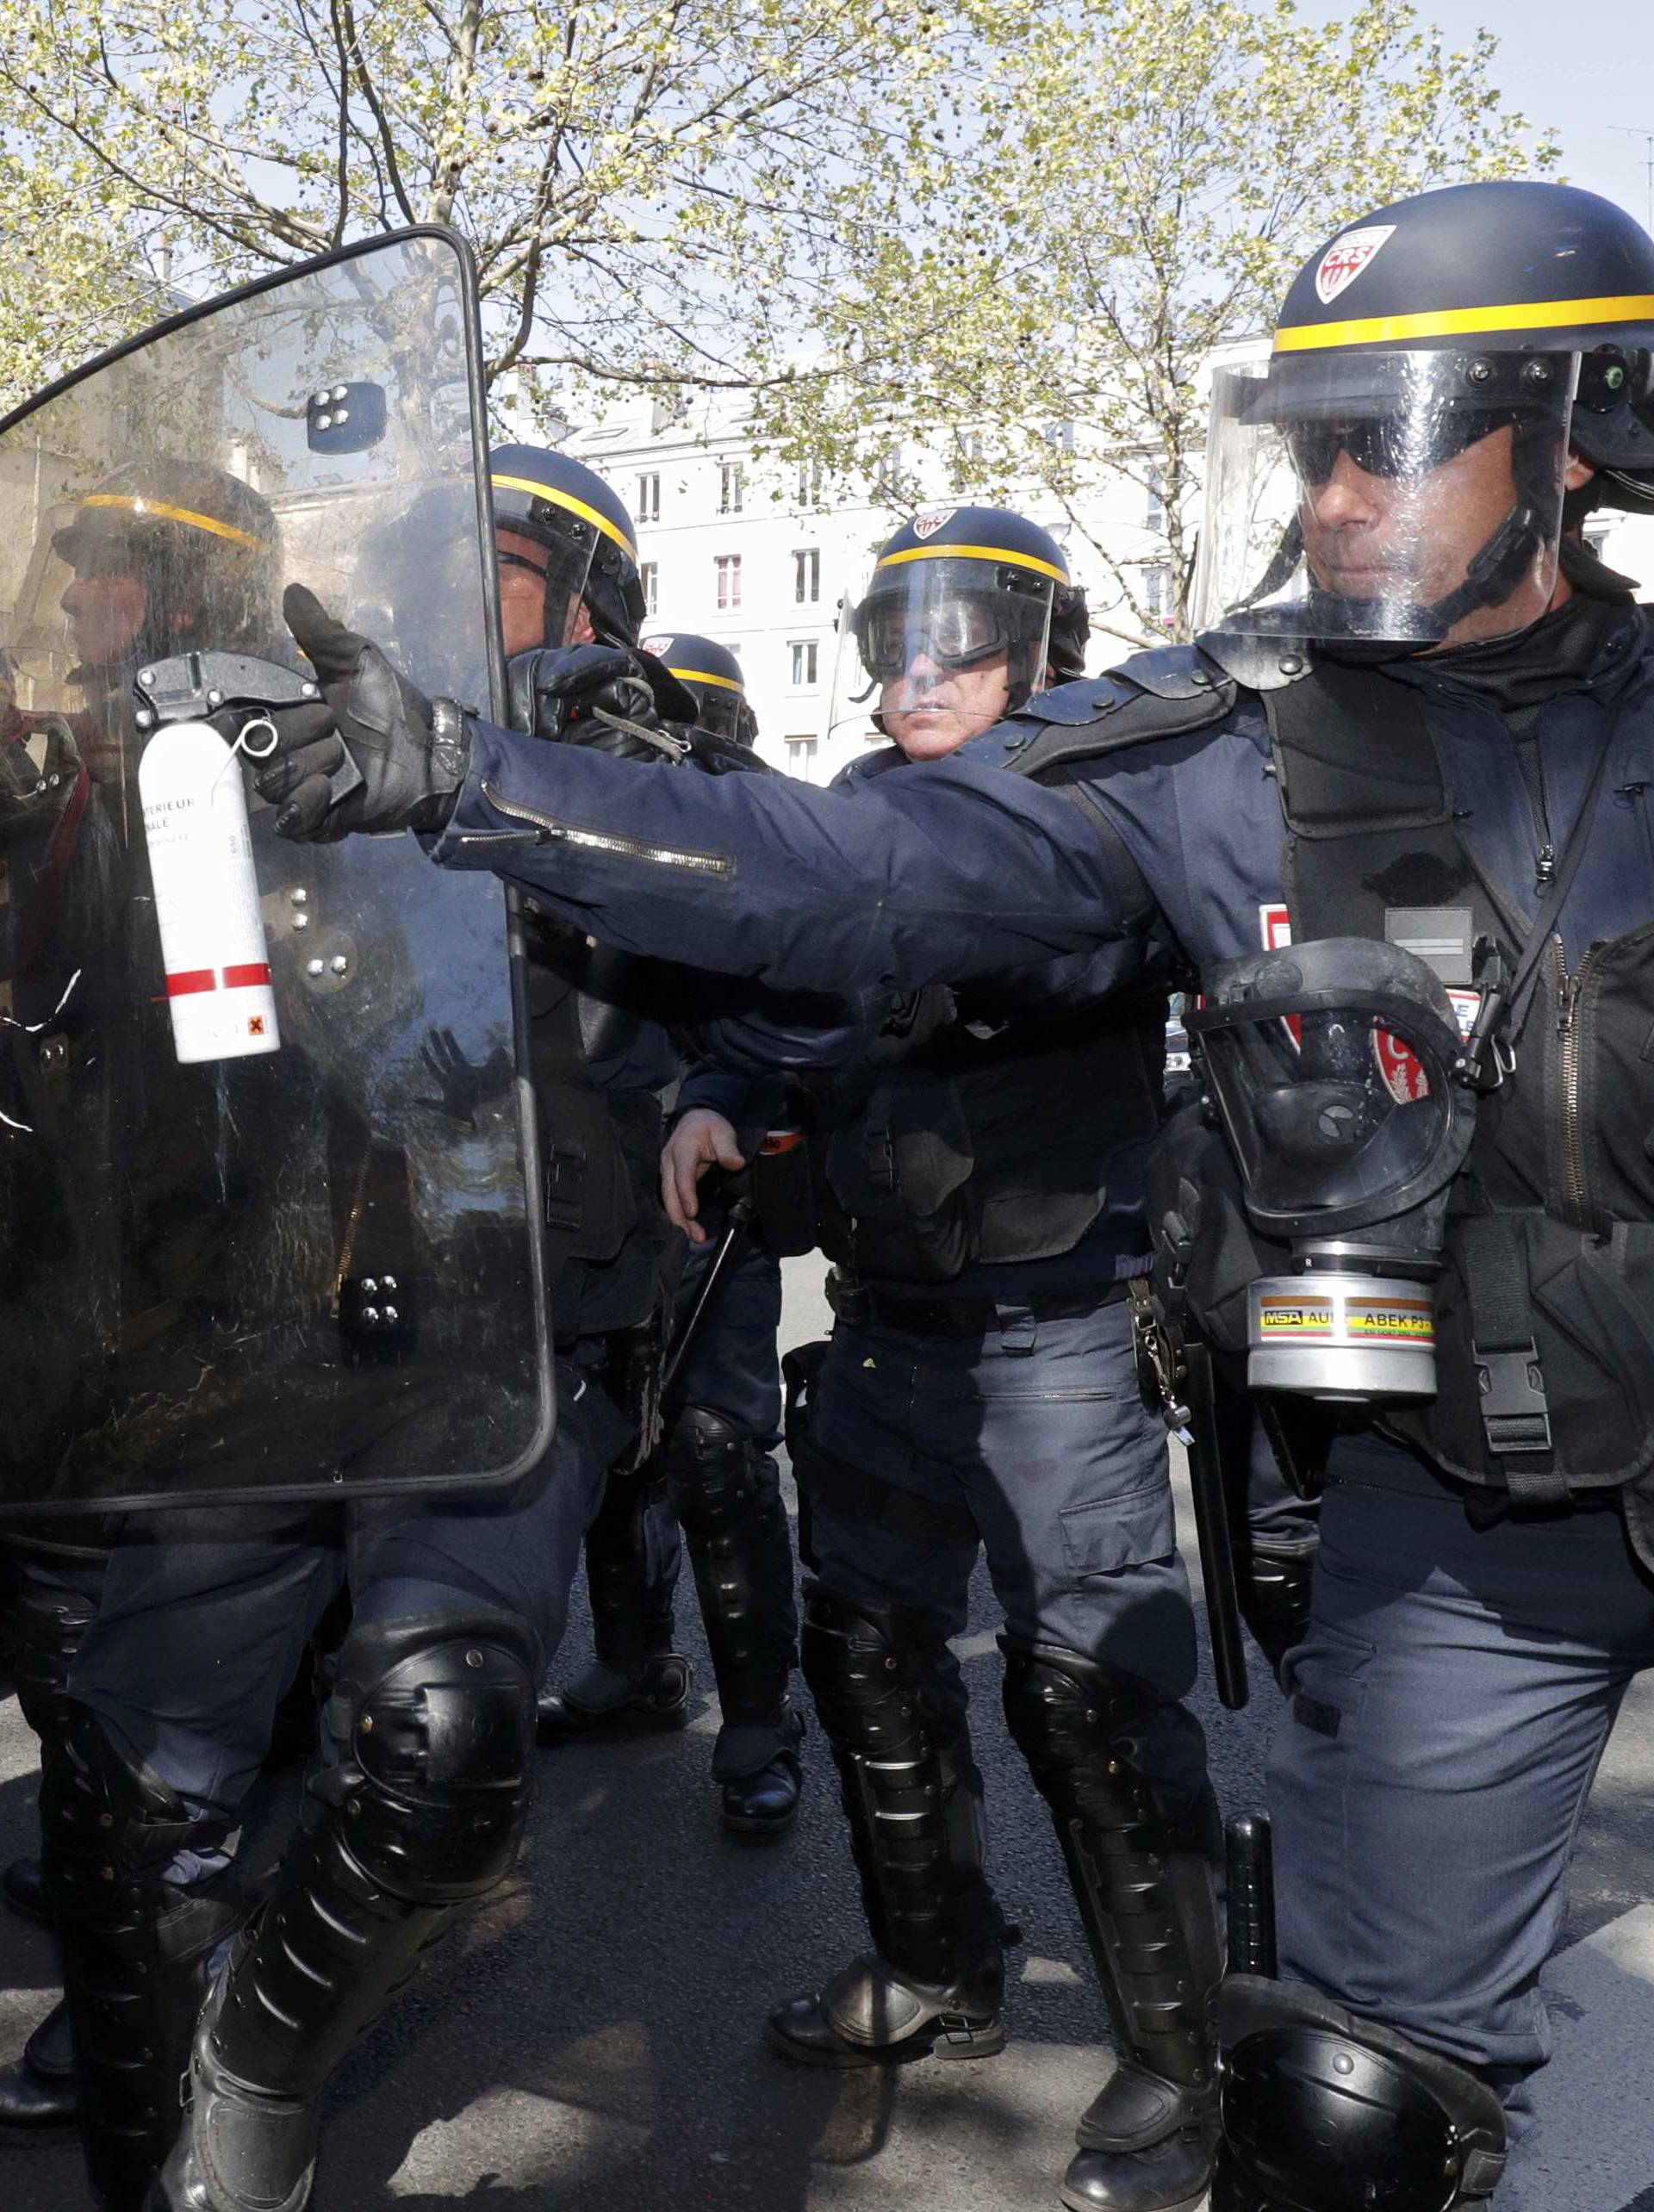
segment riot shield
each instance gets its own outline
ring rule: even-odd
[[[437,871],[407,836],[300,848],[277,839],[236,745],[197,721],[183,750],[134,694],[141,677],[201,653],[232,653],[308,676],[279,619],[282,589],[295,579],[380,639],[422,685],[482,707],[498,705],[501,662],[471,265],[461,241],[423,228],[348,249],[208,303],[108,354],[0,422],[0,1215],[6,1243],[0,1310],[0,1507],[5,1514],[484,1488],[532,1467],[550,1435],[551,1395],[532,1109],[519,1055],[520,991],[506,896],[494,879]]]

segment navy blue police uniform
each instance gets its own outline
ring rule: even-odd
[[[1204,2188],[1216,2129],[1205,2005],[1220,1960],[1209,1873],[1217,1824],[1200,1726],[1185,1704],[1197,1664],[1188,1583],[1177,1546],[1164,1426],[1137,1387],[1129,1285],[1148,1267],[1143,1173],[1161,1113],[1166,990],[1159,948],[1134,938],[1046,972],[849,1005],[828,1032],[754,1015],[712,1025],[721,1075],[737,1063],[789,1079],[808,1140],[819,1242],[833,1262],[831,1339],[790,1356],[799,1381],[787,1427],[807,1569],[803,1664],[836,1766],[874,1949],[770,2017],[770,2046],[793,2062],[843,2067],[922,2054],[974,2058],[1000,2048],[1005,1926],[986,1873],[983,1782],[972,1750],[964,1675],[948,1642],[966,1627],[971,1575],[984,1551],[1004,1618],[1004,1703],[1013,1735],[1052,1807],[1124,2063],[1083,2117],[1063,2201],[1078,2208],[1182,2206]],[[903,733],[901,699],[939,687],[926,674],[1001,650],[1013,700],[1048,668],[1083,666],[1084,611],[1054,540],[1019,516],[969,506],[903,528],[884,550],[851,623],[865,675],[884,669],[881,713]],[[898,743],[847,768],[833,789],[851,805],[911,771]]]

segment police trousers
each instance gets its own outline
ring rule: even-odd
[[[810,1432],[828,1464],[810,1488],[810,1561],[826,1591],[852,1600],[922,1610],[942,1638],[957,1636],[967,1624],[969,1581],[980,1552],[1009,1631],[1019,1639],[1054,1643],[1140,1680],[1160,1702],[1138,1745],[1142,1769],[1176,1798],[1192,1801],[1205,1780],[1205,1744],[1199,1724],[1180,1704],[1197,1678],[1197,1646],[1188,1581],[1178,1550],[1164,1425],[1144,1404],[1136,1380],[1129,1305],[1120,1298],[1052,1317],[1008,1303],[980,1333],[934,1334],[892,1325],[893,1299],[864,1319],[842,1312],[818,1384]],[[956,1658],[946,1653],[935,1693],[965,1708],[967,1696]]]
[[[267,1753],[277,1708],[328,1604],[347,1588],[356,1619],[380,1621],[451,1610],[498,1611],[529,1625],[548,1656],[563,1637],[581,1537],[600,1499],[605,1468],[625,1440],[625,1422],[580,1361],[558,1361],[558,1432],[541,1466],[507,1492],[468,1498],[373,1501],[346,1507],[206,1507],[127,1517],[110,1560],[99,1609],[70,1675],[70,1694],[112,1724],[153,1771],[183,1799],[199,1826],[190,1848],[170,1872],[183,1883],[212,1869]]]
[[[1572,1844],[1615,1713],[1632,1676],[1654,1662],[1654,1586],[1632,1555],[1618,1507],[1514,1514],[1478,1529],[1465,1515],[1463,1490],[1402,1451],[1365,1436],[1340,1442],[1321,1507],[1321,1546],[1309,1638],[1285,1662],[1286,1710],[1272,1754],[1269,1795],[1275,1831],[1281,1971],[1466,2063],[1490,2071],[1507,2090],[1544,2062],[1551,2047],[1538,1976],[1559,1934]],[[1519,2132],[1526,2100],[1512,2097],[1513,2136]]]

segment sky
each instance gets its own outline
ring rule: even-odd
[[[1421,22],[1434,22],[1452,46],[1467,45],[1481,27],[1492,28],[1500,40],[1492,77],[1507,105],[1558,134],[1562,145],[1561,171],[1569,181],[1618,201],[1646,223],[1649,220],[1648,143],[1612,127],[1627,126],[1654,134],[1654,8],[1650,0],[1600,0],[1570,10],[1552,0],[1415,0]],[[1348,16],[1350,0],[1299,0],[1300,14],[1321,23]],[[1571,23],[1582,26],[1586,34],[1570,48],[1564,32]]]

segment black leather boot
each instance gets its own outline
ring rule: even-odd
[[[21,2060],[0,2069],[0,2127],[30,2128],[72,2124],[80,2116],[80,2098],[66,2001],[61,1998],[28,2038]]]
[[[930,1693],[943,1646],[916,1614],[843,1600],[816,1588],[808,1594],[803,1641],[803,1667],[837,1767],[874,1954],[856,1960],[817,1992],[794,1999],[770,2016],[766,2035],[772,2050],[797,2063],[840,2068],[925,2057],[976,2058],[1003,2048],[1004,1949],[1010,1939],[985,1875],[980,1781],[963,1723],[948,1698]]]
[[[791,1734],[791,1745],[780,1749],[762,1768],[724,1780],[720,1792],[720,1818],[726,1830],[743,1837],[774,1838],[788,1833],[796,1822],[802,1793],[803,1768],[796,1747],[805,1734],[803,1717],[788,1707],[783,1714],[782,1727]]]
[[[181,2124],[181,2084],[214,1951],[235,1930],[239,1906],[208,1889],[186,1890],[165,1879],[165,1870],[183,1848],[207,1839],[184,1805],[109,1724],[83,1708],[75,1716],[56,1743],[44,1742],[41,1810],[47,1891],[59,1941],[82,2100],[82,2124],[89,2176],[99,2200],[114,2212],[135,2209]]]
[[[656,1473],[647,1466],[633,1473],[610,1476],[601,1507],[585,1538],[586,1570],[596,1656],[592,1664],[564,1686],[542,1685],[537,1703],[538,1739],[544,1744],[597,1735],[674,1730],[687,1724],[694,1677],[689,1661],[671,1649],[675,1623],[671,1607],[649,1583],[644,1523]]]
[[[713,1771],[721,1788],[721,1817],[731,1831],[749,1837],[785,1834],[797,1817],[803,1770],[797,1752],[803,1725],[789,1703],[788,1685],[797,1658],[797,1625],[790,1534],[774,1464],[750,1432],[714,1409],[691,1404],[678,1415],[662,1458],[669,1500],[685,1535],[715,1675],[723,1724]],[[743,1772],[728,1771],[733,1760],[756,1759]]]
[[[1222,1842],[1216,1804],[1208,1792],[1190,1811],[1171,1814],[1134,1762],[1131,1732],[1157,1709],[1142,1683],[1063,1648],[1003,1636],[1005,1710],[1011,1731],[1051,1809],[1118,2047],[1121,2064],[1076,2128],[1079,2152],[1067,2170],[1060,2196],[1069,2212],[1194,2212],[1210,2181],[1218,2134],[1214,2042],[1208,2004],[1222,1972],[1222,1952],[1212,1878]]]
[[[356,1625],[342,1653],[327,1724],[339,1755],[311,1781],[314,1823],[289,1849],[276,1888],[217,1979],[193,2044],[190,2120],[150,2196],[148,2212],[301,2212],[308,2202],[315,2160],[321,2092],[333,2069],[414,1973],[433,1942],[511,1870],[526,1819],[532,1773],[534,1640],[524,1625],[502,1615],[442,1614]]]

